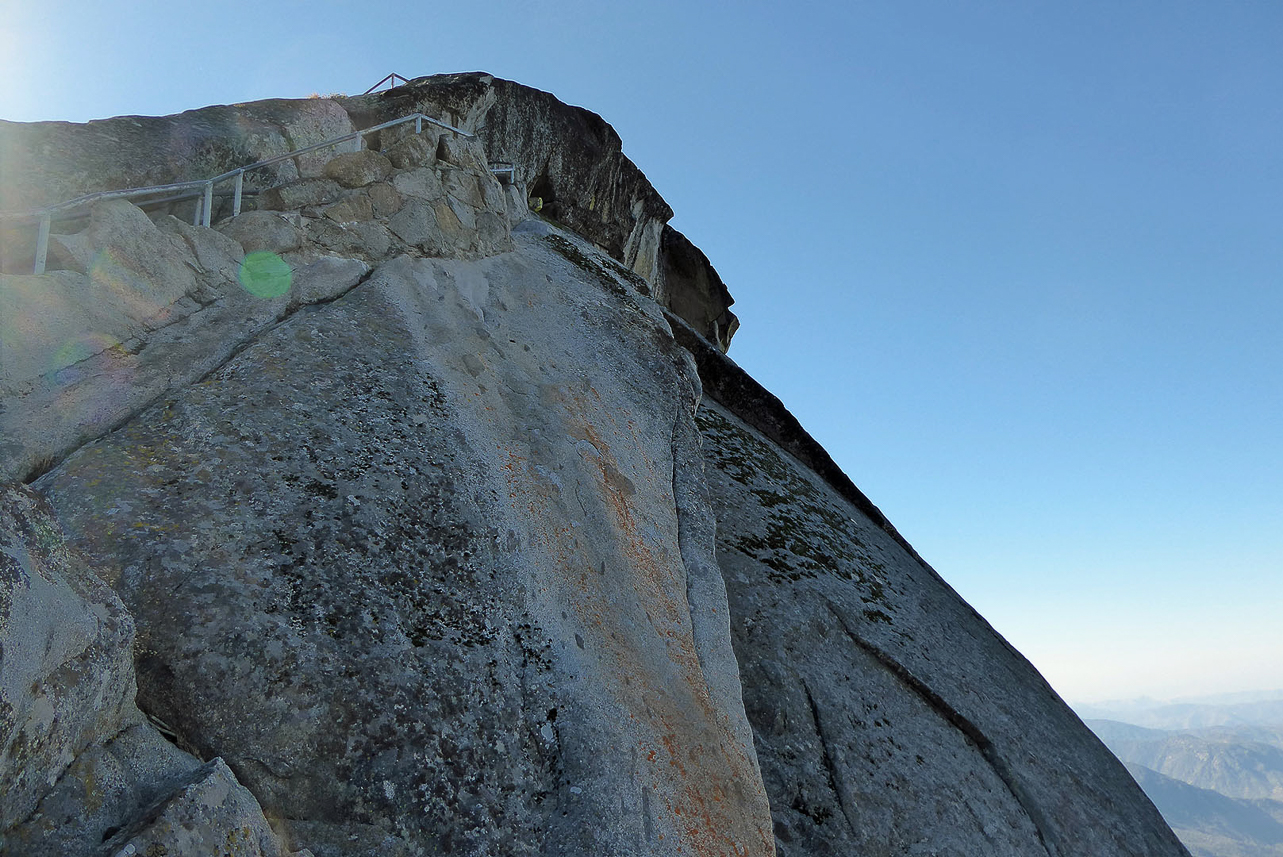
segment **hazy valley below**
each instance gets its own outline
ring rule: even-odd
[[[1147,700],[1076,707],[1087,724],[1128,769],[1195,857],[1278,857],[1283,854],[1283,697],[1276,692],[1163,703]]]

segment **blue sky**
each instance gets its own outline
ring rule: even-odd
[[[1072,701],[1283,687],[1283,466],[1279,454],[1283,327],[1283,6],[1272,2],[986,2],[602,3],[493,0],[485,4],[286,2],[0,2],[0,119],[78,121],[126,113],[161,114],[217,103],[363,90],[385,75],[484,70],[540,88],[602,114],[677,213],[673,222],[707,253],[735,295],[742,324],[731,355],[779,396],[925,557]]]

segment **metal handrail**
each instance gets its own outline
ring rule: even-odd
[[[40,218],[33,272],[36,276],[45,272],[51,223],[55,213],[104,199],[143,196],[166,191],[199,188],[204,189],[194,215],[194,225],[210,227],[214,185],[229,179],[234,180],[233,204],[233,217],[241,213],[244,173],[321,149],[364,137],[370,133],[411,121],[415,122],[415,134],[421,133],[424,121],[469,138],[475,135],[425,114],[415,112],[403,117],[229,171],[212,178],[146,187],[97,192],[28,212],[0,213],[0,219],[17,218]]]
[[[391,73],[382,79],[363,93],[363,95],[367,95],[373,92],[384,83],[391,81],[391,85],[389,89],[397,87],[397,80],[399,80],[404,84],[410,84],[410,79],[396,73]]]

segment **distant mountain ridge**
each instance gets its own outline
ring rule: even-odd
[[[1283,853],[1283,803],[1272,801],[1252,801],[1230,798],[1210,790],[1198,788],[1139,765],[1127,764],[1128,769],[1195,857],[1280,857]]]
[[[1283,690],[1258,693],[1229,695],[1226,702],[1215,701],[1224,697],[1210,697],[1180,701],[1160,702],[1149,700],[1124,701],[1074,706],[1076,712],[1085,720],[1114,720],[1157,729],[1178,730],[1198,729],[1231,725],[1283,725]]]
[[[1195,857],[1283,857],[1283,700],[1277,691],[1162,703],[1145,700],[1076,707],[1086,723],[1122,761]]]

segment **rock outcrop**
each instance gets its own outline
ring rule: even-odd
[[[25,211],[101,191],[204,179],[244,165],[351,133],[354,129],[346,111],[329,99],[273,100],[238,105],[209,107],[165,117],[125,116],[79,124],[62,122],[17,123],[0,120],[0,212]],[[7,273],[29,273],[36,239],[30,223],[0,220],[0,269]],[[304,176],[315,176],[335,152],[324,150],[289,159],[246,176],[246,188],[251,192]],[[230,211],[229,188],[220,188],[220,211]],[[190,221],[193,203],[187,202],[174,211]],[[355,148],[354,142],[341,145],[338,151]]]
[[[291,119],[339,108],[353,128],[419,109],[478,135],[408,125],[371,135],[370,147],[299,165],[259,188],[252,209],[207,229],[118,200],[95,204],[84,224],[54,234],[48,274],[0,276],[0,478],[31,483],[5,488],[0,519],[0,830],[4,854],[311,854],[315,857],[452,854],[627,855],[913,854],[1180,855],[1185,852],[1123,769],[1021,658],[933,572],[777,401],[723,355],[736,325],[728,291],[702,252],[665,223],[671,213],[600,117],[487,74],[428,78],[374,97],[200,110],[151,124],[210,136],[208,116]],[[24,152],[47,186],[82,193],[55,147]],[[88,130],[0,128],[13,140],[90,140]],[[489,169],[499,159],[514,165],[502,184]],[[206,142],[208,151],[238,151],[243,141]]]
[[[200,179],[420,111],[476,135],[475,141],[428,124],[418,136],[407,125],[375,133],[369,140],[373,149],[384,149],[398,168],[441,161],[480,171],[491,161],[513,165],[510,208],[524,210],[528,197],[538,198],[545,214],[594,243],[661,291],[660,301],[725,350],[737,323],[728,308],[732,300],[704,255],[679,241],[674,261],[664,259],[674,241],[667,222],[674,212],[623,151],[620,137],[598,114],[566,105],[549,94],[483,73],[421,77],[404,86],[356,98],[279,100],[196,110],[170,117],[120,117],[77,125],[69,123],[0,123],[0,212],[28,210],[97,191]],[[266,208],[301,208],[306,203],[300,192],[320,193],[318,183],[302,183],[287,202],[271,189],[293,179],[317,177],[336,152],[361,150],[350,141],[337,148],[310,153],[246,175],[247,194],[272,193]],[[0,270],[13,274],[29,272],[34,250],[34,230],[30,222],[0,220]],[[190,221],[194,201],[169,204],[167,211]],[[221,215],[230,214],[229,188],[220,188],[215,210]],[[660,285],[666,271],[682,271],[667,290]],[[688,293],[681,291],[688,280],[696,286]]]
[[[88,225],[76,233],[51,235],[50,268],[61,268],[43,276],[0,274],[0,392],[15,404],[0,408],[0,479],[19,479],[130,418],[157,397],[198,380],[266,328],[306,305],[333,300],[366,277],[375,263],[409,252],[438,256],[482,257],[511,249],[510,225],[525,216],[525,206],[510,199],[476,151],[453,155],[458,164],[437,156],[435,149],[416,158],[407,153],[398,169],[375,151],[342,153],[314,169],[338,177],[292,179],[265,192],[266,207],[221,221],[214,230],[192,226],[172,216],[153,211],[154,222],[125,199],[99,201],[89,209]]]
[[[357,127],[368,127],[417,111],[441,117],[477,133],[491,162],[514,165],[513,178],[523,197],[536,198],[544,214],[592,242],[646,280],[660,302],[725,351],[739,322],[729,308],[733,300],[705,255],[666,223],[674,213],[636,165],[623,154],[621,138],[600,116],[582,108],[569,107],[550,94],[484,74],[429,76],[377,94],[341,100]]]
[[[169,742],[135,705],[134,622],[119,599],[68,544],[47,503],[29,488],[0,488],[0,783],[0,853],[33,857],[61,857],[102,853],[196,855],[218,853],[244,857],[283,857],[284,851],[253,797],[217,757],[208,766]]]

